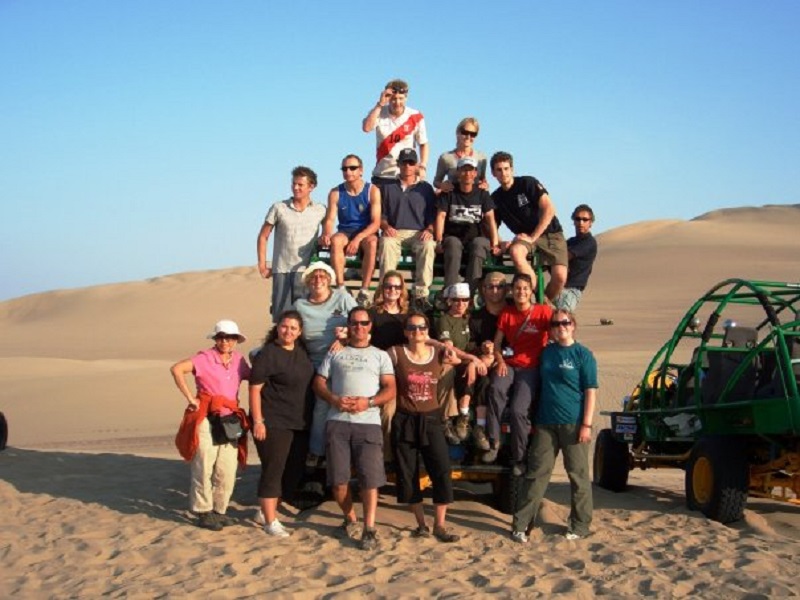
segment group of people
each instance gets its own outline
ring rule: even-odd
[[[590,232],[595,214],[587,204],[572,211],[577,235],[567,242],[546,189],[535,177],[515,177],[512,155],[497,151],[487,164],[500,186],[489,194],[486,156],[473,148],[480,126],[475,118],[462,119],[456,130],[456,148],[440,156],[433,185],[426,181],[428,143],[423,114],[406,106],[408,84],[393,79],[363,121],[363,130],[377,132],[377,158],[370,183],[363,180],[363,160],[350,153],[340,163],[344,181],[329,192],[327,207],[310,199],[318,178],[307,166],[292,171],[292,198],[271,206],[257,239],[259,274],[272,280],[272,327],[249,365],[235,347],[245,339],[234,321],[219,321],[211,334],[214,346],[172,366],[173,378],[188,403],[177,441],[183,457],[192,461],[190,505],[199,526],[216,531],[230,523],[225,514],[232,491],[237,461],[244,460],[250,428],[263,467],[257,494],[268,535],[283,537],[291,535],[277,517],[280,499],[291,499],[305,466],[326,465],[327,481],[343,515],[341,534],[353,538],[358,527],[349,482],[354,469],[364,510],[359,545],[366,550],[378,546],[375,524],[379,488],[386,483],[386,461],[393,458],[398,502],[409,504],[417,524],[412,535],[453,543],[460,538],[446,527],[447,506],[454,500],[448,444],[463,442],[471,432],[486,464],[498,460],[503,415],[510,417],[509,463],[515,476],[524,478],[522,500],[513,522],[512,539],[525,543],[559,451],[563,451],[574,497],[567,536],[587,536],[592,514],[587,455],[597,387],[597,365],[590,351],[575,340],[575,309],[588,280],[598,247]],[[436,252],[444,255],[446,311],[433,322],[430,296]],[[551,271],[544,304],[535,304],[535,276],[528,256],[538,251]],[[432,530],[426,523],[419,483],[420,459],[432,481],[435,510]],[[361,253],[363,283],[355,298],[344,287],[346,257]],[[500,272],[482,273],[486,257],[508,253],[517,270],[510,285]],[[410,290],[397,267],[404,248],[415,255],[415,278]],[[249,381],[249,420],[237,401],[242,381]],[[330,248],[330,263],[310,262],[317,245]],[[502,222],[516,235],[511,242],[502,243],[497,230]],[[372,299],[368,291],[377,266],[381,280]],[[274,250],[271,266],[266,263],[267,241],[272,234]],[[536,434],[530,437],[530,412],[535,405]],[[193,374],[197,392],[192,394],[186,380]],[[470,312],[474,297],[481,297],[480,308]],[[462,282],[462,254],[468,255]]]

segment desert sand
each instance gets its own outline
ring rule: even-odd
[[[378,521],[381,550],[367,554],[332,534],[341,517],[332,501],[302,513],[288,506],[280,519],[295,533],[288,540],[269,539],[251,519],[256,505],[257,458],[239,477],[230,513],[241,522],[217,534],[193,527],[187,508],[188,468],[172,445],[184,404],[168,373],[169,365],[208,345],[205,335],[219,318],[234,318],[248,337],[244,350],[257,346],[267,329],[269,286],[252,267],[162,276],[145,281],[36,294],[0,303],[0,407],[10,422],[9,448],[0,454],[0,596],[26,598],[206,596],[212,598],[283,596],[471,597],[494,593],[507,597],[566,596],[749,598],[796,595],[800,568],[800,507],[751,498],[743,522],[723,527],[685,508],[682,471],[633,472],[629,491],[618,495],[595,488],[594,534],[586,540],[568,541],[561,536],[569,509],[569,486],[562,471],[556,473],[540,515],[541,528],[526,547],[509,540],[510,517],[491,508],[485,486],[462,487],[449,517],[461,541],[451,546],[410,537],[412,517],[387,494],[381,496]],[[639,223],[603,233],[594,274],[579,310],[578,338],[596,353],[601,373],[600,409],[618,408],[691,301],[728,276],[798,282],[800,205],[718,210],[692,220]],[[614,319],[613,326],[600,326],[600,318]]]

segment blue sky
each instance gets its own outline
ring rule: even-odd
[[[476,147],[489,154],[502,149],[514,154],[517,174],[533,174],[547,186],[562,218],[579,202],[589,202],[597,212],[596,232],[643,220],[692,217],[722,207],[800,202],[800,3],[790,0],[545,2],[531,1],[435,3],[410,0],[396,5],[356,0],[344,3],[176,0],[0,0],[0,198],[4,214],[0,227],[3,269],[0,300],[46,290],[141,279],[175,272],[255,265],[255,237],[269,205],[290,195],[290,169],[302,163],[318,171],[320,182],[313,198],[324,202],[328,189],[338,183],[340,158],[352,151],[373,162],[375,135],[362,133],[359,125],[387,80],[400,76],[411,84],[408,104],[425,113],[431,146],[431,170],[439,153],[453,148],[455,126],[463,116],[476,116],[482,124]]]

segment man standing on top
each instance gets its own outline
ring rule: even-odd
[[[317,174],[308,167],[298,166],[292,172],[292,197],[287,200],[275,203],[270,207],[257,238],[257,256],[259,272],[264,279],[272,278],[271,314],[273,322],[277,322],[278,316],[293,306],[295,301],[304,296],[305,288],[302,277],[304,269],[308,266],[313,252],[320,225],[325,216],[325,205],[314,203],[310,196],[317,183]],[[267,240],[274,229],[275,235],[272,264],[268,267],[266,261]]]
[[[553,301],[559,296],[566,282],[568,260],[566,243],[561,226],[555,214],[554,206],[545,187],[534,177],[526,176],[514,177],[513,157],[507,152],[496,152],[490,160],[491,171],[501,186],[492,193],[498,216],[498,226],[502,221],[515,235],[508,249],[517,272],[529,275],[533,282],[537,281],[536,275],[527,257],[536,249],[542,254],[545,264],[550,267],[550,280],[545,290],[546,297]]]
[[[428,182],[418,180],[417,157],[415,150],[407,148],[401,151],[398,158],[400,174],[397,180],[383,188],[381,219],[382,236],[380,246],[380,276],[382,281],[385,272],[396,270],[403,248],[410,248],[415,257],[415,282],[414,297],[418,310],[426,310],[430,307],[427,302],[429,291],[432,284],[436,243],[433,238],[434,222],[436,211],[436,198],[434,189]]]
[[[363,179],[363,164],[360,157],[350,153],[342,161],[341,170],[345,181],[329,192],[327,212],[320,241],[321,246],[330,247],[331,263],[336,275],[336,285],[340,287],[344,286],[345,256],[355,256],[362,249],[362,286],[356,298],[359,305],[364,306],[369,302],[369,287],[374,271],[377,252],[377,233],[380,226],[380,193],[377,186],[367,183]],[[338,231],[333,235],[334,223],[338,215]]]
[[[437,248],[441,248],[444,254],[445,272],[445,288],[460,281],[459,273],[464,249],[468,250],[466,280],[473,293],[482,275],[484,261],[491,254],[499,254],[500,250],[499,239],[494,214],[495,205],[488,191],[478,188],[475,182],[477,175],[477,161],[472,157],[463,157],[457,162],[458,176],[458,183],[451,192],[442,194],[437,201],[437,214],[434,231]]]
[[[396,79],[387,83],[376,105],[372,108],[363,121],[362,128],[365,133],[375,130],[377,146],[377,163],[372,173],[372,182],[382,187],[395,181],[399,175],[399,169],[397,161],[400,151],[406,148],[414,149],[415,145],[419,145],[419,174],[421,179],[425,179],[429,149],[425,123],[422,113],[405,105],[409,89],[408,84],[402,80]]]
[[[573,210],[572,217],[575,229],[576,235],[567,240],[568,256],[569,263],[567,281],[564,289],[555,302],[556,307],[575,312],[589,279],[597,253],[597,242],[590,230],[595,219],[592,208],[586,204],[580,204]]]

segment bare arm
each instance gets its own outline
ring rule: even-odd
[[[502,355],[502,344],[504,337],[504,335],[502,331],[498,329],[493,342],[494,348],[494,356],[498,375],[503,376],[507,375],[508,371],[508,368]]]
[[[330,247],[330,239],[333,233],[337,215],[339,194],[338,187],[332,189],[329,193],[328,198],[328,202],[325,219],[323,220],[322,233],[320,240],[321,245],[324,247]]]
[[[427,164],[429,156],[429,146],[426,142],[425,144],[420,144],[420,167],[423,176],[419,179],[426,179],[427,171]]]
[[[187,401],[190,409],[195,410],[199,404],[197,399],[190,390],[186,381],[186,376],[194,372],[194,367],[190,357],[174,364],[170,370],[175,384]]]
[[[371,185],[369,196],[371,221],[369,225],[356,235],[351,242],[355,242],[359,243],[363,240],[371,235],[375,234],[379,231],[381,224],[381,198],[380,191],[377,185]]]
[[[266,429],[261,408],[261,391],[264,384],[252,385],[249,386],[249,407],[253,423],[253,437],[259,441],[266,439]]]
[[[493,252],[499,250],[500,241],[494,213],[494,209],[485,213],[484,219],[488,228],[489,232],[490,240],[492,247]]]
[[[446,215],[446,211],[438,210],[434,224],[434,240],[438,243],[442,242],[444,229]]]
[[[378,101],[375,106],[372,107],[367,115],[362,122],[362,131],[367,133],[375,129],[379,115],[381,111],[382,107],[386,105],[391,97],[392,93],[391,89],[387,88],[382,91]]]
[[[578,439],[579,443],[590,443],[592,434],[591,425],[593,421],[593,414],[595,409],[597,390],[596,388],[589,388],[584,391],[584,410],[583,419],[579,428]]]
[[[544,194],[540,197],[539,204],[539,221],[537,226],[531,235],[534,241],[537,239],[546,231],[555,215],[555,208],[548,194]]]
[[[273,229],[274,225],[265,222],[262,226],[257,239],[257,250],[258,270],[262,277],[269,278],[272,273],[272,269],[266,266],[266,252],[268,239]]]

